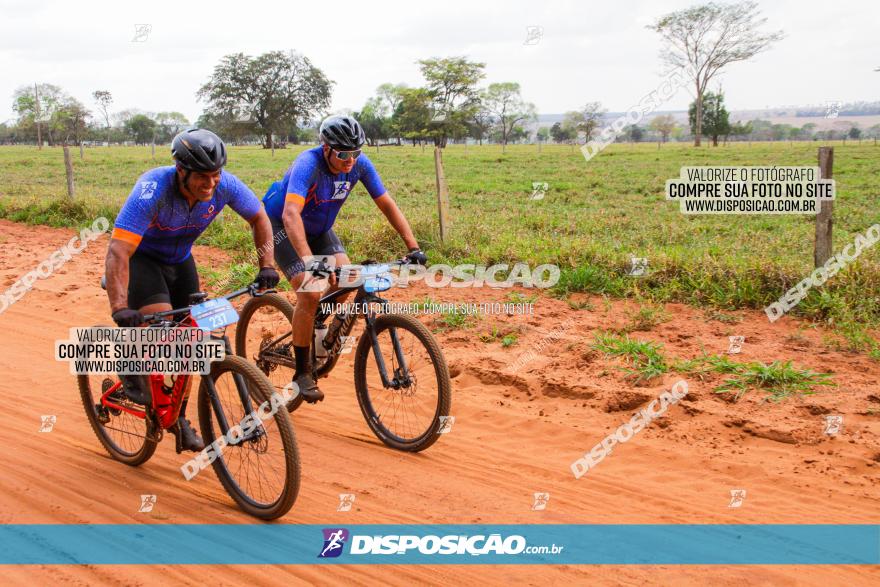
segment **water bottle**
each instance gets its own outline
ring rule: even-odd
[[[314,331],[314,342],[315,354],[317,358],[323,358],[327,356],[327,350],[324,345],[324,340],[326,336],[328,328],[326,324],[322,323],[318,324],[315,324]]]

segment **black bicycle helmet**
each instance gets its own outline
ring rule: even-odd
[[[213,172],[222,168],[227,162],[226,148],[222,140],[214,133],[205,129],[193,128],[181,132],[172,141],[172,154],[175,160],[184,168],[190,171],[205,172]]]
[[[361,148],[365,142],[365,134],[361,126],[353,117],[347,116],[331,116],[323,121],[320,127],[320,134],[323,140],[332,148],[337,151],[353,151]]]

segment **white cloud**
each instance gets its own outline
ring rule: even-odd
[[[398,1],[345,4],[213,0],[209,3],[159,0],[146,3],[33,1],[3,0],[0,45],[0,122],[12,117],[11,96],[16,87],[38,81],[58,84],[89,106],[94,89],[111,90],[115,109],[138,108],[149,111],[180,110],[194,121],[202,109],[194,94],[223,55],[239,51],[254,55],[270,50],[295,50],[307,56],[334,81],[333,109],[359,107],[382,82],[422,83],[416,60],[433,56],[465,55],[486,63],[487,81],[517,81],[542,113],[559,113],[597,99],[612,111],[625,109],[658,84],[660,39],[644,26],[663,13],[697,3],[681,0],[590,3],[572,0],[543,2],[516,0],[486,2],[451,0],[435,5]],[[874,0],[842,0],[833,4],[783,0],[761,2],[768,29],[785,29],[787,38],[751,62],[732,65],[722,79],[729,108],[743,109],[777,105],[878,99],[880,55],[876,51],[876,24],[880,19],[880,5]],[[542,26],[545,34],[537,45],[523,45],[528,25]],[[132,42],[136,23],[150,23],[152,31],[145,43]],[[692,97],[681,91],[669,108],[684,109]]]

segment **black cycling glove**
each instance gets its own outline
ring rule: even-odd
[[[112,314],[112,318],[118,327],[137,327],[144,323],[144,317],[141,312],[128,308],[125,308],[118,310]]]
[[[276,287],[280,280],[280,276],[274,268],[270,267],[265,267],[260,269],[255,281],[259,289],[271,289]]]
[[[424,266],[427,262],[427,255],[418,248],[414,248],[409,251],[405,258],[411,263],[412,263]]]

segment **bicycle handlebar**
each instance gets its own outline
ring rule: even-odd
[[[268,289],[261,292],[258,290],[257,283],[255,282],[245,287],[235,291],[222,297],[228,300],[231,300],[247,293],[254,297],[259,297],[266,294],[277,291],[273,289]],[[190,312],[193,306],[187,306],[187,307],[144,315],[144,322],[154,322],[162,318]]]
[[[372,265],[390,265],[395,266],[412,264],[411,262],[404,257],[387,263],[367,263],[348,265],[337,267],[330,271],[339,278],[344,268],[349,267],[354,267],[363,268]],[[311,272],[314,277],[325,277],[324,273],[313,269]]]

